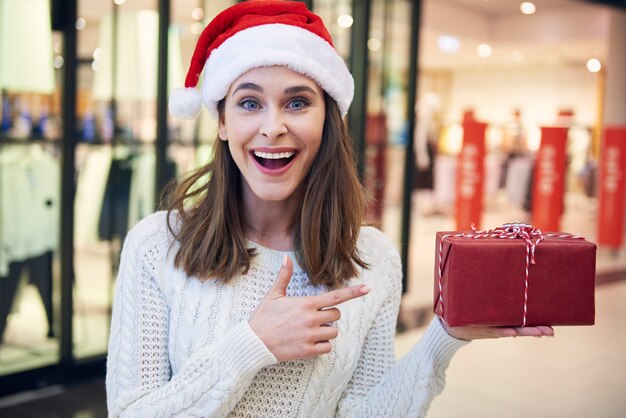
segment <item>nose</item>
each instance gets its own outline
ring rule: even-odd
[[[264,136],[271,140],[277,139],[288,132],[287,127],[284,122],[280,111],[271,110],[267,112],[267,117],[263,121],[259,129],[259,133]]]

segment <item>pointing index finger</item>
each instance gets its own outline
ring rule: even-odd
[[[356,285],[346,288],[338,289],[315,297],[315,303],[318,309],[332,307],[356,298],[361,297],[369,293],[371,289],[368,285]]]

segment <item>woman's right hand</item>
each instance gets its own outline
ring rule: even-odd
[[[301,359],[329,353],[332,347],[330,341],[338,336],[338,329],[330,324],[340,319],[340,311],[335,306],[352,299],[364,296],[371,290],[367,285],[357,285],[346,288],[334,290],[321,295],[298,297],[286,297],[286,290],[291,279],[293,268],[292,260],[286,255],[273,286],[262,300],[249,319],[249,324],[252,329],[279,361]]]

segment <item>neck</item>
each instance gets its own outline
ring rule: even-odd
[[[245,229],[246,238],[262,246],[276,250],[285,251],[289,251],[293,250],[293,242],[295,231],[295,221],[299,203],[296,199],[290,199],[278,202],[264,201],[258,198],[252,193],[244,193],[243,201],[245,209]]]
[[[246,237],[250,240],[264,247],[281,251],[289,251],[293,250],[293,228],[276,228],[271,225],[266,224],[260,225],[252,225],[247,220],[246,225]]]

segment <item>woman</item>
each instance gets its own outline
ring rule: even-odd
[[[183,91],[176,91],[169,102],[172,114],[194,118],[202,102],[220,120],[214,160],[178,185],[170,210],[152,215],[135,226],[125,241],[114,301],[107,374],[109,416],[263,417],[330,417],[335,416],[384,417],[423,416],[433,398],[444,388],[444,373],[454,352],[472,338],[551,334],[551,329],[444,328],[437,318],[433,320],[420,342],[396,365],[393,344],[401,290],[401,264],[395,248],[383,234],[371,227],[361,227],[364,200],[351,151],[351,142],[342,120],[354,95],[352,77],[334,48],[323,22],[300,2],[254,1],[237,4],[218,15],[200,36]],[[203,67],[205,76],[201,95],[195,88]]]

